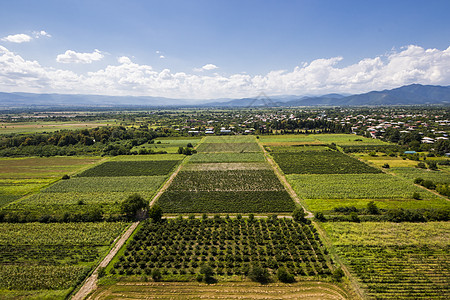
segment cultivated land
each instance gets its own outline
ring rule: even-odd
[[[206,298],[299,299],[353,299],[357,293],[368,299],[449,299],[449,222],[395,223],[366,221],[384,218],[391,209],[407,209],[413,217],[425,210],[438,210],[437,216],[445,218],[449,208],[448,198],[412,183],[418,177],[443,185],[450,182],[448,166],[439,164],[437,171],[415,168],[419,162],[433,161],[446,163],[446,158],[427,151],[413,156],[405,156],[399,145],[357,135],[339,134],[303,134],[277,135],[246,135],[191,137],[156,137],[182,133],[181,127],[193,127],[207,122],[181,117],[185,113],[171,112],[169,119],[162,112],[149,117],[146,112],[131,122],[124,113],[120,124],[112,122],[116,127],[79,133],[103,142],[91,145],[101,157],[0,158],[1,203],[0,222],[0,298],[65,299],[106,254],[129,223],[117,222],[124,219],[119,205],[132,193],[139,193],[146,201],[155,200],[168,216],[160,223],[142,222],[108,266],[96,270],[101,283],[90,299],[124,298],[193,299]],[[296,222],[289,216],[298,204],[292,200],[299,201],[312,212],[324,212],[327,222]],[[248,273],[257,264],[268,270],[272,282],[266,285],[250,282]],[[39,139],[37,134],[28,136],[31,146],[4,149],[4,154],[39,150],[50,138]],[[212,285],[196,282],[203,264],[210,265],[218,282]],[[211,117],[212,124],[235,118],[232,112],[200,112]],[[276,273],[281,266],[296,278],[296,283],[285,284],[278,281]],[[189,156],[177,154],[179,147],[188,147],[189,143],[199,152]],[[153,155],[109,155],[138,153],[143,149],[170,153]],[[279,180],[260,147],[265,146],[271,163],[282,171]],[[380,214],[367,215],[367,207],[372,200]],[[346,277],[340,281],[331,275],[340,266]],[[2,140],[2,147],[26,139]],[[161,282],[152,281],[155,270],[161,272]],[[96,275],[87,284],[87,291],[95,287]],[[281,126],[285,123],[274,120],[264,126]],[[298,195],[290,195],[285,190],[290,184]],[[177,125],[178,133],[167,127],[167,121]],[[71,135],[62,133],[60,142],[68,142]],[[85,145],[65,145],[80,152]],[[34,126],[31,131],[39,132],[46,127]],[[238,122],[256,128],[244,119]],[[48,146],[58,150],[58,141]],[[105,136],[94,136],[100,130]],[[70,179],[60,180],[65,173]],[[354,217],[354,222],[341,222]],[[145,124],[147,118],[153,118],[151,123]],[[96,121],[87,121],[87,128]],[[391,168],[380,168],[387,163]]]
[[[433,222],[417,224],[413,223],[403,223],[399,224],[386,222],[380,223],[369,222],[357,223],[346,223],[328,223],[322,224],[329,234],[338,254],[345,262],[356,276],[366,291],[368,297],[379,299],[448,299],[450,295],[449,286],[450,282],[449,255],[450,224],[446,222]]]
[[[43,298],[47,297],[63,299],[81,282],[97,262],[99,258],[105,255],[116,236],[120,234],[127,225],[124,223],[109,222],[111,223],[82,223],[60,224],[45,224],[37,223],[15,224],[4,223],[0,224],[0,271],[0,293],[7,298],[24,297],[30,297]]]

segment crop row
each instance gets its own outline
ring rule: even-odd
[[[182,171],[178,173],[168,191],[281,191],[285,189],[272,170],[228,170],[226,171]]]
[[[351,174],[374,173],[381,173],[381,171],[345,154],[335,151],[306,151],[304,152],[290,152],[272,153],[273,157],[285,174]]]
[[[106,251],[115,238],[122,232],[126,225],[125,223],[114,223],[80,223],[58,224],[44,224],[36,223],[16,224],[6,223],[0,224],[0,289],[31,290],[62,290],[75,287],[87,274],[97,261]]]
[[[417,178],[421,178],[425,180],[429,180],[434,182],[436,184],[450,184],[450,172],[445,171],[441,170],[434,170],[417,168],[407,167],[399,167],[397,168],[391,168],[389,171],[404,178],[408,179],[412,181]]]
[[[237,136],[208,136],[204,138],[203,143],[229,143],[227,144],[234,143],[255,143],[255,137],[253,136],[235,135]]]
[[[180,162],[176,160],[164,160],[162,161],[116,161],[106,162],[94,167],[89,169],[78,175],[78,177],[108,177],[131,176],[145,176],[166,175],[173,170],[175,166]]]
[[[252,153],[199,153],[192,155],[189,160],[190,163],[217,163],[240,162],[264,162],[265,158],[263,153],[256,152]]]
[[[287,267],[293,274],[304,275],[330,274],[329,260],[314,228],[310,225],[306,225],[294,222],[290,219],[228,219],[217,217],[213,219],[179,219],[158,223],[146,222],[136,234],[127,246],[123,254],[115,264],[112,273],[127,274],[135,274],[150,273],[152,269],[157,268],[169,269],[173,272],[183,274],[190,272],[195,273],[201,264],[208,264],[219,273],[236,274],[244,274],[250,263],[256,263],[266,268],[274,270],[280,267]]]
[[[337,222],[332,224],[328,223],[323,224],[337,252],[347,264],[350,270],[363,284],[371,298],[382,299],[399,299],[403,298],[416,299],[447,299],[450,293],[449,284],[450,273],[449,264],[450,260],[448,238],[450,222],[411,223],[367,222],[359,223]]]
[[[257,143],[203,143],[198,146],[197,151],[200,152],[233,152],[237,153],[254,152],[261,152],[261,149]]]
[[[179,191],[167,191],[158,199],[158,203],[164,212],[171,213],[263,213],[290,212],[295,209],[295,205],[289,194],[285,191],[245,191],[235,192],[215,191],[201,192]]]

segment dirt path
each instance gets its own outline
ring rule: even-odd
[[[279,179],[285,187],[286,190],[294,201],[300,205],[303,209],[306,214],[306,218],[312,218],[314,217],[313,213],[307,210],[302,204],[300,199],[291,186],[284,175],[282,174],[277,165],[274,161],[269,155],[265,148],[258,142],[258,143],[263,151],[266,158],[269,163],[272,167],[275,172],[275,173]]]
[[[96,268],[89,278],[85,281],[83,285],[80,289],[72,298],[72,300],[80,300],[84,299],[93,291],[97,288],[98,271],[100,267],[106,267],[109,263],[126,241],[131,235],[136,228],[140,222],[136,222],[131,225],[115,244],[111,250]]]
[[[166,190],[170,185],[175,177],[179,172],[181,169],[183,165],[183,161],[178,167],[175,172],[174,171],[168,180],[167,180],[163,186],[153,198],[150,202],[149,204],[150,208],[156,201]]]

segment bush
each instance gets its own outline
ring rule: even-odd
[[[249,278],[254,281],[263,284],[270,282],[270,275],[268,270],[258,265],[253,265],[250,270],[248,274]]]
[[[65,180],[70,179],[70,176],[66,174],[62,176],[62,179]]]
[[[416,167],[419,168],[426,169],[426,167],[425,163],[421,162],[419,162]]]
[[[422,185],[422,184],[424,180],[425,179],[418,177],[420,178],[415,178],[414,181],[415,185],[416,184]]]
[[[131,195],[121,204],[121,212],[125,214],[129,219],[136,218],[136,217],[138,213],[146,208],[147,204],[143,197],[136,193]]]
[[[430,180],[425,180],[422,182],[422,186],[423,186],[428,189],[435,189],[436,187],[436,185]]]
[[[326,220],[326,219],[323,213],[321,212],[317,212],[315,215],[315,217],[318,221],[325,222]]]
[[[381,167],[384,168],[390,168],[390,165],[387,163],[386,163]]]
[[[376,215],[380,214],[380,212],[378,208],[374,202],[375,201],[372,201],[367,204],[367,209],[368,213],[372,215]]]
[[[356,212],[352,212],[351,214],[350,212],[350,221],[353,222],[358,222],[359,224],[360,220],[360,219],[357,213]]]
[[[421,198],[419,193],[418,192],[414,192],[412,196],[413,199],[420,200]]]
[[[148,214],[150,219],[154,222],[160,222],[162,218],[163,214],[163,212],[160,206],[156,204],[155,203],[149,210]]]
[[[284,283],[291,283],[295,282],[295,280],[294,276],[287,271],[286,270],[286,269],[282,267],[277,270],[277,276],[278,280]]]
[[[437,164],[435,161],[427,161],[428,168],[431,170],[436,170],[438,169]]]
[[[214,271],[212,267],[208,265],[202,265],[200,268],[200,274],[202,275],[202,279],[204,282],[209,284],[212,283],[216,282],[215,278],[213,276],[215,275]]]
[[[162,279],[162,275],[159,269],[155,269],[153,270],[151,275],[153,280],[156,282],[160,281]]]
[[[343,277],[345,276],[345,274],[341,268],[339,268],[335,269],[332,273],[332,280],[336,282],[341,282]]]
[[[303,209],[304,208],[301,208],[297,207],[293,212],[292,216],[295,221],[300,222],[302,223],[306,221],[305,217],[305,213]]]

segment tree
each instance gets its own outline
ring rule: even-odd
[[[336,282],[338,282],[342,281],[342,279],[345,275],[345,274],[341,268],[340,267],[336,269],[332,272],[332,280]]]
[[[302,222],[302,223],[306,221],[305,217],[305,213],[303,209],[298,207],[293,211],[293,213],[292,215],[294,220],[298,222]]]
[[[367,210],[369,214],[374,215],[378,215],[380,213],[379,210],[374,201],[372,201],[367,204]]]
[[[147,204],[143,197],[136,193],[131,195],[121,204],[121,212],[125,214],[127,217],[131,219],[136,218],[137,214],[141,211],[145,210]]]
[[[159,269],[154,269],[151,274],[153,280],[156,282],[160,281],[162,278],[162,277],[161,273]]]
[[[277,276],[278,280],[284,283],[291,283],[295,282],[295,280],[294,276],[287,271],[284,267],[282,267],[277,270]]]
[[[159,205],[155,204],[149,210],[148,214],[150,219],[154,222],[160,222],[162,218],[163,214],[162,208]]]
[[[322,212],[317,212],[315,216],[316,219],[321,222],[325,222],[326,220],[326,218]]]
[[[258,282],[262,284],[268,283],[270,280],[270,275],[267,269],[260,267],[262,266],[257,265],[253,265],[250,270],[248,275],[250,279],[256,282]]]
[[[204,282],[209,284],[212,283],[216,282],[216,280],[214,277],[215,274],[213,268],[210,266],[206,264],[205,264],[200,267],[200,274],[203,275],[202,278]]]

